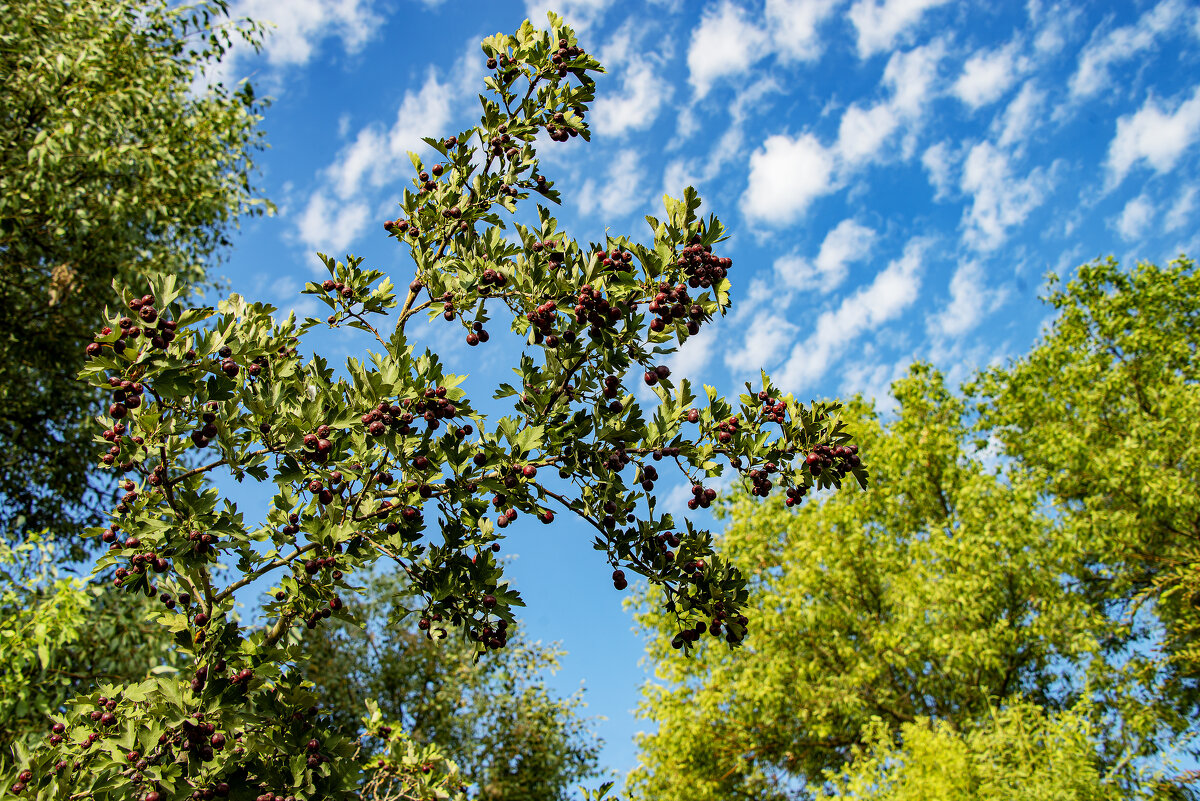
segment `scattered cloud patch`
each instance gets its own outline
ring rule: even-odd
[[[269,21],[275,26],[264,42],[263,53],[273,67],[302,66],[310,61],[324,40],[333,38],[339,40],[346,53],[355,53],[382,30],[384,19],[373,7],[371,0],[238,0],[230,10],[231,18],[249,17],[257,21]]]
[[[1040,114],[1046,103],[1046,93],[1038,89],[1032,79],[1025,83],[1017,95],[1008,105],[1002,114],[995,119],[992,128],[1000,132],[996,143],[1002,147],[1023,144],[1037,127]]]
[[[1171,232],[1181,229],[1187,222],[1190,214],[1195,209],[1198,190],[1197,186],[1193,185],[1184,188],[1175,202],[1171,204],[1164,218],[1164,226],[1166,230]]]
[[[771,306],[767,306],[764,310],[752,317],[744,329],[742,345],[736,349],[727,351],[724,358],[728,368],[737,374],[742,374],[754,372],[771,367],[787,352],[788,347],[793,341],[798,330],[797,326],[778,313]]]
[[[836,309],[822,313],[816,323],[815,330],[803,341],[795,345],[777,377],[778,384],[787,391],[802,392],[825,375],[849,344],[867,332],[895,319],[917,300],[920,283],[920,273],[928,240],[916,237],[907,244],[901,257],[893,261],[869,283],[844,299]]]
[[[833,191],[834,155],[811,134],[806,133],[794,138],[783,134],[772,135],[750,157],[749,184],[742,198],[742,211],[749,220],[774,225],[791,223],[800,218],[814,199]]]
[[[832,15],[841,0],[766,0],[764,11],[773,49],[783,63],[816,61],[822,55],[823,43],[818,33],[819,26]]]
[[[952,175],[957,167],[957,163],[960,157],[952,148],[948,141],[942,141],[927,148],[922,155],[921,162],[928,175],[931,186],[935,189],[934,201],[940,201],[946,199],[949,195],[953,182]]]
[[[1164,173],[1172,168],[1186,149],[1200,137],[1200,86],[1196,86],[1189,98],[1170,110],[1151,97],[1136,113],[1118,118],[1116,135],[1109,145],[1107,163],[1110,187],[1119,184],[1135,164],[1143,160],[1158,173]]]
[[[803,291],[816,289],[823,294],[827,294],[838,288],[848,276],[850,264],[865,260],[872,253],[878,234],[872,229],[848,217],[826,234],[815,259],[810,261],[795,254],[781,257],[774,262],[774,271],[780,282],[794,290]]]
[[[865,109],[853,104],[844,112],[839,127],[838,139],[835,148],[836,153],[847,166],[856,166],[875,159],[884,143],[898,127],[898,120],[892,108],[887,103],[881,103]]]
[[[610,162],[606,180],[599,184],[592,178],[587,179],[579,191],[578,200],[579,211],[582,215],[587,216],[599,211],[611,218],[624,216],[643,204],[643,193],[639,190],[641,170],[639,164],[639,152],[631,147],[620,151]]]
[[[1032,210],[1042,203],[1053,182],[1046,170],[1037,167],[1024,178],[1014,177],[1007,152],[986,141],[972,147],[964,161],[960,187],[963,192],[973,196],[972,206],[963,213],[964,242],[974,249],[982,251],[994,250],[1005,240],[1009,228],[1022,223]]]
[[[880,52],[891,50],[897,40],[918,23],[927,11],[945,4],[949,0],[857,0],[847,14],[857,33],[857,48],[860,58],[866,58]]]
[[[1005,300],[1006,292],[1001,288],[989,288],[986,284],[986,276],[983,268],[978,261],[969,261],[959,266],[952,276],[949,288],[950,296],[943,308],[927,318],[927,329],[932,336],[944,339],[958,338],[977,326],[985,315],[995,310]]]
[[[662,77],[658,69],[645,61],[639,61],[624,71],[620,94],[603,96],[597,99],[591,116],[593,125],[598,134],[617,137],[629,131],[645,130],[654,122],[661,108],[672,95],[672,85]]]
[[[890,57],[883,74],[883,82],[892,92],[891,105],[899,114],[912,118],[919,117],[937,93],[938,67],[946,52],[945,41],[940,39],[904,52],[896,51]]]
[[[1017,81],[1027,65],[1018,55],[1018,46],[1016,42],[1010,42],[1002,47],[975,55],[966,61],[961,74],[952,87],[952,93],[973,110],[996,101]]]
[[[297,238],[309,249],[330,254],[342,253],[364,231],[370,218],[368,204],[360,201],[345,201],[329,197],[326,192],[319,190],[311,195],[307,204],[295,222]]]
[[[746,11],[728,0],[723,0],[717,6],[706,9],[697,28],[693,31],[687,55],[689,81],[697,98],[703,98],[717,80],[744,73],[757,61],[767,54],[768,34],[753,23]]]
[[[1110,87],[1112,82],[1109,67],[1136,58],[1139,54],[1153,47],[1157,39],[1176,27],[1187,8],[1183,0],[1163,0],[1138,19],[1135,23],[1112,30],[1106,35],[1092,40],[1080,54],[1076,71],[1071,77],[1068,84],[1071,95],[1078,99],[1086,99]]]
[[[1122,238],[1127,241],[1133,241],[1142,237],[1146,232],[1155,215],[1155,208],[1153,202],[1143,193],[1128,201],[1122,211],[1115,220],[1114,224],[1116,229]]]
[[[600,21],[613,4],[613,0],[555,0],[551,2],[544,0],[525,0],[525,15],[536,26],[545,26],[547,19],[547,13],[552,10],[563,17],[566,24],[578,31],[583,31]]]

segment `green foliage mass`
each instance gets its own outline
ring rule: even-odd
[[[400,217],[382,226],[417,268],[402,299],[384,273],[322,255],[330,278],[305,288],[332,311],[327,320],[277,320],[275,308],[233,296],[213,307],[195,308],[173,276],[122,288],[121,307],[106,314],[80,375],[111,400],[93,451],[100,465],[122,478],[108,525],[86,531],[111,546],[95,563],[96,575],[112,574],[121,598],[146,594],[162,604],[150,618],[171,638],[185,669],[133,684],[107,681],[69,700],[53,718],[66,736],[18,753],[18,788],[29,797],[112,800],[141,795],[178,801],[211,792],[237,798],[457,797],[466,790],[462,773],[442,750],[368,699],[362,725],[351,732],[318,707],[313,685],[299,668],[325,643],[315,631],[333,619],[362,626],[356,579],[389,562],[410,581],[387,624],[412,625],[433,643],[459,638],[466,650],[482,654],[506,649],[522,602],[496,555],[504,529],[521,515],[552,525],[557,511],[585,520],[617,590],[626,588],[625,570],[645,577],[664,594],[671,642],[685,652],[710,639],[727,649],[741,645],[748,627],[745,577],[713,548],[712,534],[657,509],[658,466],[693,482],[693,509],[717,497],[709,483],[729,468],[796,501],[808,492],[868,480],[836,402],[802,404],[762,376],[761,388],[734,400],[672,379],[663,359],[730,306],[730,259],[718,254],[726,230],[716,217],[701,218],[695,190],[664,200],[665,219],[648,218],[650,245],[608,231],[601,243],[581,243],[565,235],[546,205],[560,196],[538,165],[539,133],[557,142],[589,135],[585,117],[600,66],[553,13],[547,30],[525,22],[514,35],[497,34],[481,43],[489,69],[479,125],[427,142],[437,155],[429,166],[413,155],[415,178],[400,200]],[[512,357],[517,386],[501,383],[492,397],[511,402],[511,414],[495,420],[478,413],[459,376],[446,373],[437,355],[410,342],[404,326],[419,313],[463,327],[469,344],[483,346],[493,317],[511,322],[512,342],[489,346]],[[340,378],[321,355],[302,359],[303,336],[321,325],[359,328],[372,334],[375,349],[348,360]],[[213,486],[214,470],[272,486],[270,507],[253,520]],[[237,612],[240,589],[264,588],[263,624],[248,625]],[[518,225],[508,217],[526,200],[536,205],[536,225]],[[516,792],[555,791],[554,779],[530,783],[518,773]],[[644,404],[625,384],[652,385],[657,404]],[[568,776],[579,764],[543,760],[540,769]],[[484,762],[478,778],[494,785],[505,768]],[[131,334],[132,314],[154,331],[149,339]],[[378,321],[399,306],[389,331]],[[559,716],[547,707],[526,720]]]
[[[114,603],[114,595],[97,583],[59,574],[58,565],[67,549],[46,536],[35,535],[12,547],[0,540],[0,773],[11,767],[15,747],[30,747],[47,736],[50,717],[79,692],[88,690],[97,681],[142,681],[154,672],[173,671],[176,665],[170,638],[148,619],[154,610],[149,599],[135,597],[131,603]]]
[[[76,379],[95,320],[120,301],[111,284],[172,273],[186,286],[200,286],[240,215],[269,209],[250,182],[253,152],[261,146],[260,103],[248,83],[236,92],[219,85],[196,94],[192,90],[195,73],[220,61],[231,41],[242,38],[257,47],[261,31],[252,24],[226,22],[224,1],[182,4],[159,0],[30,0],[4,4],[0,19],[0,239],[0,531],[10,542],[28,531],[48,530],[79,547],[78,524],[95,520],[110,487],[89,465],[92,420],[100,411],[99,394]]]
[[[338,619],[317,631],[310,658],[299,666],[341,733],[357,738],[362,733],[359,713],[371,699],[386,720],[397,722],[416,745],[435,745],[457,765],[467,783],[473,785],[472,797],[481,801],[526,798],[554,801],[569,798],[574,784],[592,775],[596,767],[599,747],[580,714],[581,695],[557,699],[545,685],[546,673],[556,669],[561,652],[529,641],[514,631],[506,648],[478,658],[475,650],[456,637],[438,643],[406,627],[387,625],[405,601],[412,603],[411,589],[397,573],[367,577],[367,594],[358,604],[364,624],[363,629]]]
[[[1069,711],[1050,718],[1038,705],[1017,702],[966,728],[958,729],[945,718],[936,722],[924,717],[902,725],[897,733],[879,719],[869,722],[864,730],[863,745],[854,751],[852,763],[840,771],[830,771],[823,786],[814,789],[814,798],[823,801],[838,799],[861,801],[1091,801],[1115,801],[1150,795],[1126,795],[1117,784],[1108,780],[1095,752],[1095,727],[1087,715]]]
[[[1194,260],[1180,258],[1165,268],[1146,263],[1122,270],[1112,258],[1084,265],[1067,285],[1052,281],[1049,301],[1057,314],[1042,342],[1009,365],[986,371],[972,386],[980,413],[979,429],[999,439],[1017,470],[1039,487],[1059,518],[1064,534],[1082,546],[1074,574],[1098,610],[1114,619],[1153,607],[1153,616],[1142,616],[1166,628],[1165,648],[1172,658],[1163,688],[1187,714],[1195,714],[1200,661],[1200,453],[1200,280]],[[1159,635],[1142,627],[1126,634],[1146,641]]]
[[[892,389],[899,403],[897,418],[887,426],[861,401],[848,406],[848,424],[872,469],[875,489],[863,495],[833,494],[793,512],[776,499],[760,503],[743,495],[730,502],[721,547],[750,578],[752,604],[769,624],[756,632],[745,656],[706,649],[695,659],[680,659],[652,639],[649,646],[659,682],[650,686],[641,713],[658,724],[656,733],[641,737],[642,764],[630,779],[637,797],[719,799],[745,794],[758,798],[786,798],[794,781],[811,781],[844,763],[865,741],[871,721],[882,720],[894,731],[925,717],[961,726],[986,714],[995,701],[1020,693],[1052,709],[1070,705],[1077,695],[1063,674],[1065,666],[1094,650],[1100,623],[1080,597],[1064,591],[1061,580],[1073,552],[1071,542],[1047,535],[1050,523],[1040,514],[1036,487],[1006,481],[965,449],[964,408],[929,367],[919,365]],[[652,632],[663,624],[653,595],[640,598],[638,620]]]

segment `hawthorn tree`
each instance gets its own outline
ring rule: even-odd
[[[200,93],[191,91],[196,73],[219,62],[233,41],[259,47],[262,27],[247,21],[229,22],[225,0],[180,3],[161,0],[31,0],[5,4],[0,28],[0,271],[0,535],[17,542],[28,532],[50,531],[82,557],[80,528],[98,523],[111,503],[112,487],[95,467],[90,445],[103,396],[75,378],[84,361],[82,351],[105,308],[121,302],[112,281],[141,282],[147,275],[176,275],[185,288],[202,287],[240,217],[271,209],[251,181],[254,152],[262,147],[261,102],[248,83],[238,88],[215,85]]]
[[[749,479],[760,496],[779,489],[795,504],[809,489],[868,479],[834,402],[802,405],[764,380],[732,403],[707,386],[699,400],[686,381],[674,382],[661,359],[729,308],[730,259],[718,253],[725,229],[714,216],[702,220],[695,191],[665,201],[665,219],[649,218],[649,244],[618,235],[584,245],[567,236],[541,203],[530,226],[503,217],[535,194],[555,203],[560,195],[538,166],[535,138],[544,131],[552,143],[589,134],[585,119],[599,66],[558,16],[544,31],[528,23],[482,42],[490,73],[479,126],[427,142],[437,155],[429,165],[414,155],[416,178],[384,230],[412,255],[416,275],[399,298],[390,279],[349,256],[344,263],[323,255],[330,277],[305,289],[331,309],[325,325],[358,327],[373,336],[379,349],[347,362],[340,378],[321,356],[301,360],[302,337],[321,321],[276,320],[271,307],[233,296],[215,308],[188,308],[171,277],[122,291],[123,302],[88,346],[84,379],[109,395],[99,459],[120,476],[123,494],[107,525],[90,531],[110,547],[95,568],[113,572],[116,589],[158,598],[157,620],[173,634],[186,671],[125,686],[102,683],[47,721],[46,741],[22,754],[12,793],[55,799],[346,798],[364,786],[378,797],[448,797],[464,791],[458,769],[368,708],[358,740],[332,731],[300,669],[311,643],[305,634],[333,616],[355,621],[354,578],[384,559],[405,573],[418,600],[394,616],[435,640],[462,636],[480,652],[505,648],[521,598],[507,586],[497,555],[505,528],[523,514],[552,525],[556,512],[574,514],[590,526],[619,591],[635,573],[662,589],[671,645],[688,652],[705,636],[737,647],[748,634],[745,578],[713,548],[712,534],[657,510],[655,483],[680,477],[693,484],[692,508],[709,506],[716,492],[705,484],[728,466]],[[497,313],[521,347],[517,386],[501,384],[494,397],[512,400],[513,415],[485,419],[434,354],[409,342],[405,326],[420,313],[461,327],[469,345],[486,348]],[[215,470],[276,485],[265,519],[252,522],[210,484]],[[236,592],[273,582],[262,607],[266,625],[249,626],[232,615]],[[660,403],[649,410],[628,389],[631,381],[649,384]],[[234,579],[221,581],[217,562],[231,565]]]

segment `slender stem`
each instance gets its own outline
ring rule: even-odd
[[[228,598],[237,590],[249,584],[277,568],[288,565],[298,557],[318,547],[319,543],[312,542],[307,545],[299,548],[290,555],[278,558],[255,570],[232,584],[216,596],[216,601],[221,602]]]

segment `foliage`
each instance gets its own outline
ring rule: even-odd
[[[719,220],[698,218],[699,197],[666,198],[666,220],[649,218],[652,246],[616,236],[585,247],[564,235],[546,207],[537,206],[537,224],[506,237],[502,213],[535,193],[555,202],[560,195],[538,170],[534,137],[548,128],[552,142],[589,134],[584,118],[599,66],[553,14],[548,32],[526,22],[514,36],[497,35],[482,43],[491,68],[480,125],[444,139],[427,139],[440,158],[428,167],[413,156],[417,178],[401,202],[403,217],[384,226],[411,255],[417,272],[401,305],[383,274],[325,256],[331,278],[305,289],[332,308],[327,325],[358,327],[374,335],[380,350],[347,362],[341,379],[321,356],[301,361],[302,337],[320,321],[275,320],[272,308],[233,296],[214,309],[187,308],[171,277],[123,294],[123,307],[89,345],[85,379],[111,394],[99,461],[125,477],[109,527],[89,530],[111,547],[97,562],[127,594],[146,593],[163,601],[155,620],[172,634],[187,670],[129,686],[103,683],[55,717],[67,740],[20,756],[19,790],[37,797],[180,799],[209,791],[234,798],[346,798],[383,777],[414,798],[461,793],[461,776],[399,734],[382,761],[364,743],[335,732],[297,666],[312,653],[306,634],[333,616],[359,623],[351,580],[387,558],[408,576],[417,601],[388,624],[417,618],[417,628],[435,640],[464,636],[479,653],[504,648],[521,597],[507,585],[497,553],[504,529],[522,513],[552,524],[554,506],[579,516],[596,531],[595,545],[614,569],[614,587],[625,588],[627,569],[662,588],[674,646],[689,652],[707,631],[736,647],[747,634],[745,577],[713,549],[712,535],[656,511],[654,461],[681,470],[695,485],[692,506],[708,506],[716,492],[702,486],[729,466],[752,479],[761,495],[781,484],[792,503],[810,489],[868,480],[834,403],[801,404],[769,383],[731,403],[707,387],[701,406],[686,382],[673,383],[660,360],[729,306],[729,260],[712,252],[725,237]],[[519,387],[501,385],[494,397],[511,400],[515,414],[491,422],[475,411],[456,377],[408,341],[404,325],[422,311],[461,325],[476,346],[487,341],[486,325],[498,308],[525,347],[515,365]],[[214,470],[276,487],[264,521],[251,521],[210,484]],[[271,583],[265,628],[247,626],[231,614],[238,589]],[[630,372],[653,387],[660,404],[649,411],[624,387]],[[371,321],[399,305],[394,329],[383,333]],[[365,731],[400,728],[369,709]],[[234,568],[227,584],[214,569],[218,559]]]
[[[1181,257],[1165,269],[1146,263],[1124,271],[1110,258],[1082,266],[1065,288],[1053,276],[1049,300],[1057,314],[1041,342],[1025,356],[984,373],[971,389],[978,398],[981,430],[994,434],[1015,464],[1044,492],[1069,535],[1084,546],[1074,572],[1098,608],[1111,618],[1135,618],[1139,607],[1166,627],[1166,647],[1175,662],[1162,691],[1177,700],[1181,715],[1196,714],[1196,679],[1200,677],[1200,467],[1200,282],[1194,261]],[[1153,631],[1129,633],[1145,639],[1159,636]]]
[[[1150,795],[1126,795],[1116,784],[1105,780],[1105,771],[1096,756],[1095,730],[1089,715],[1068,711],[1051,718],[1037,705],[1018,703],[997,711],[993,716],[959,731],[947,720],[918,719],[900,726],[899,737],[881,720],[870,721],[863,735],[865,745],[857,750],[851,764],[839,772],[829,772],[825,786],[814,789],[816,799],[868,799],[882,801],[1113,801]]]
[[[56,566],[64,550],[51,538],[34,536],[12,547],[0,541],[0,771],[10,768],[13,748],[18,742],[26,746],[43,737],[47,718],[77,693],[88,688],[98,678],[109,680],[142,680],[153,670],[171,669],[170,642],[161,629],[144,619],[153,610],[148,600],[116,605],[112,594],[79,578],[59,576]]]
[[[1096,714],[1121,713],[1123,720],[1097,727],[1097,744],[1106,766],[1125,765],[1136,755],[1157,753],[1166,732],[1187,725],[1154,701],[1156,687],[1143,683],[1142,657],[1126,652],[1112,663],[1098,658],[1102,642],[1124,624],[1095,615],[1086,597],[1065,580],[1081,545],[1040,511],[1039,485],[1004,476],[984,463],[972,445],[964,406],[928,366],[918,364],[892,390],[899,403],[896,419],[886,426],[860,402],[851,403],[848,425],[872,466],[873,490],[865,495],[831,494],[798,511],[741,497],[728,503],[729,524],[718,545],[750,579],[750,604],[773,624],[736,655],[705,647],[696,660],[675,659],[656,637],[648,644],[659,682],[648,686],[640,713],[657,724],[657,732],[641,737],[641,763],[628,782],[636,797],[659,799],[791,798],[879,738],[882,726],[897,741],[919,720],[934,720],[962,733],[1017,698],[1028,700],[1055,716],[1084,697],[1102,700]],[[638,599],[638,620],[653,635],[668,625],[654,591]],[[1128,784],[1137,779],[1126,771],[1115,778]]]
[[[568,798],[573,785],[594,772],[599,748],[577,711],[583,701],[578,695],[567,699],[554,698],[542,678],[556,667],[561,652],[527,641],[516,632],[510,633],[508,647],[477,658],[476,650],[457,637],[438,643],[405,627],[382,625],[396,614],[398,603],[412,601],[407,582],[395,573],[366,578],[367,594],[356,606],[365,629],[336,618],[315,632],[310,656],[300,667],[330,715],[332,727],[356,739],[362,733],[356,711],[373,702],[386,720],[395,721],[414,744],[434,745],[457,765],[466,783],[478,787],[473,797],[480,799],[534,798],[549,801]]]
[[[101,411],[98,392],[75,380],[91,330],[104,309],[120,302],[111,286],[114,279],[127,283],[149,275],[177,275],[185,286],[199,285],[239,216],[268,209],[249,182],[252,151],[261,146],[260,103],[248,83],[235,93],[219,85],[199,95],[191,93],[195,72],[220,61],[231,40],[243,38],[257,47],[260,33],[256,25],[224,23],[224,1],[182,5],[164,0],[32,0],[6,4],[0,18],[0,121],[0,425],[0,533],[13,542],[29,531],[50,530],[65,544],[80,545],[79,521],[96,521],[110,489],[89,459],[94,416]]]

